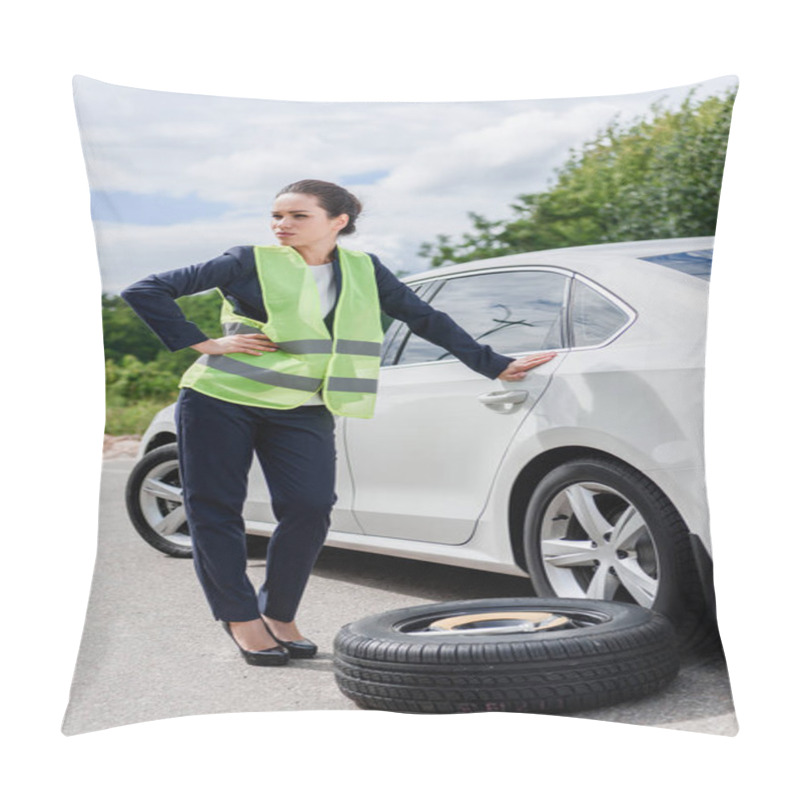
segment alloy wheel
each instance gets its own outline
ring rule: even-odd
[[[557,595],[599,600],[624,600],[651,609],[658,591],[660,572],[658,554],[650,528],[641,513],[631,501],[615,489],[601,483],[585,481],[573,483],[560,491],[552,498],[543,515],[539,540],[540,555],[545,574]]]
[[[177,460],[170,460],[154,465],[143,478],[139,492],[139,505],[145,519],[155,533],[172,544],[191,548],[191,539],[188,532]]]

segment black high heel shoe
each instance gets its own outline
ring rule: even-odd
[[[305,638],[299,640],[285,641],[278,638],[270,628],[265,619],[264,624],[267,630],[276,642],[287,650],[290,657],[297,659],[306,659],[314,657],[318,651],[318,646],[311,641]]]
[[[246,662],[251,665],[264,666],[281,666],[288,663],[290,659],[290,654],[288,649],[279,644],[275,647],[257,651],[248,650],[242,647],[235,638],[228,622],[222,621],[223,628],[233,640]]]

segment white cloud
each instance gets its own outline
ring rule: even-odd
[[[388,176],[375,184],[350,187],[365,201],[366,211],[357,235],[342,244],[378,253],[391,268],[416,271],[427,266],[415,255],[421,243],[443,233],[458,237],[471,226],[466,213],[472,211],[497,219],[509,217],[509,204],[521,193],[543,190],[572,147],[579,147],[617,114],[628,119],[645,113],[656,99],[666,96],[674,103],[686,96],[688,87],[636,95],[565,100],[426,103],[326,103],[253,100],[167,93],[117,87],[82,78],[75,91],[92,188],[184,197],[195,193],[200,199],[228,204],[232,210],[217,219],[188,224],[148,227],[100,223],[96,225],[105,290],[116,291],[143,274],[205,260],[236,244],[271,243],[267,214],[275,193],[285,184],[307,176],[340,182],[342,176],[386,170]],[[719,90],[730,81],[712,81],[700,88],[699,96]]]
[[[562,113],[554,110],[534,110],[510,116],[477,129],[460,131],[450,138],[417,150],[382,183],[388,190],[404,193],[418,192],[440,194],[456,193],[479,186],[516,191],[543,189],[555,166],[561,162],[571,147],[578,146],[613,116],[617,109],[609,103],[590,103]]]

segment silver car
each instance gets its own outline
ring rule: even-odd
[[[390,321],[384,341],[377,412],[374,420],[338,419],[338,502],[333,513],[329,545],[530,577],[536,595],[621,600],[662,611],[680,623],[714,611],[703,455],[703,389],[706,315],[713,237],[575,247],[507,256],[437,269],[404,279],[425,300],[451,316],[477,340],[513,357],[540,351],[557,351],[555,359],[529,373],[524,381],[505,384],[478,375],[438,347],[411,334],[403,322]],[[191,556],[191,544],[181,503],[173,407],[158,414],[143,437],[139,458],[128,483],[127,502],[133,525],[150,544],[173,556]],[[245,513],[249,533],[268,535],[275,526],[268,492],[258,467],[252,469]]]

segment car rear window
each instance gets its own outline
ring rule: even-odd
[[[713,249],[681,252],[641,258],[640,260],[651,262],[709,281],[710,279]]]

